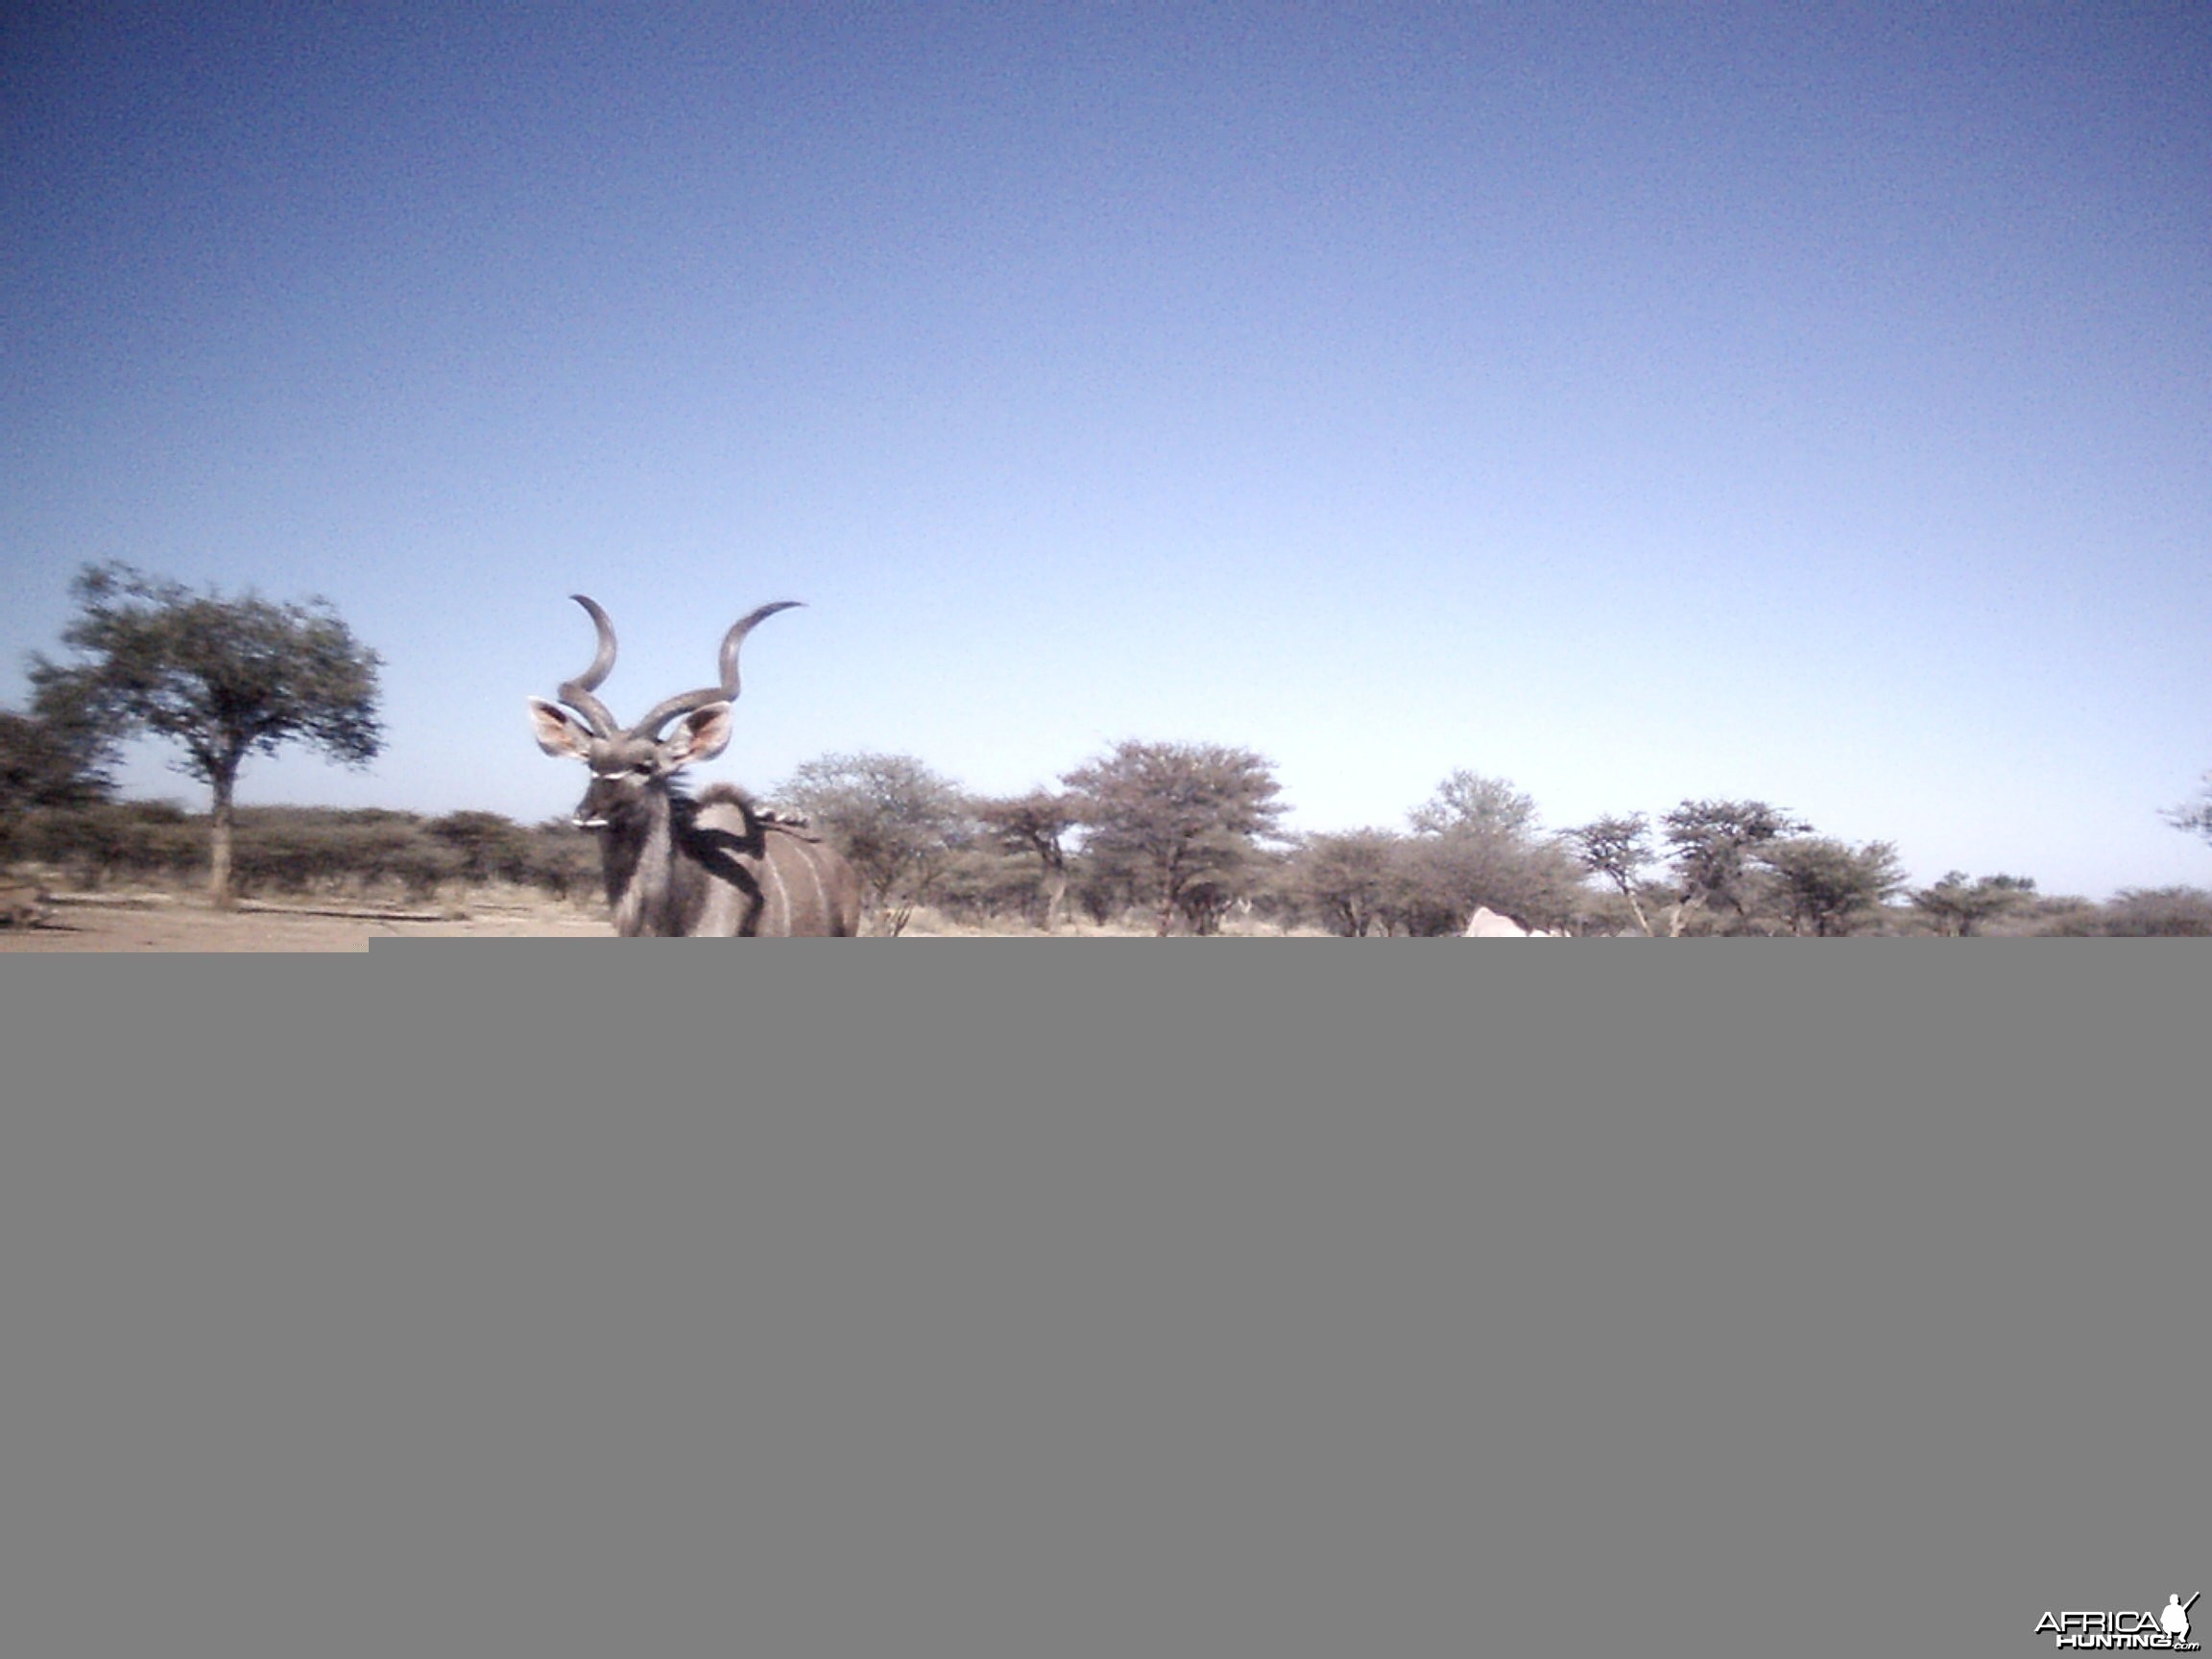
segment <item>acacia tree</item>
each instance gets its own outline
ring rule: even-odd
[[[1345,937],[1363,937],[1372,929],[1387,934],[1391,924],[1402,838],[1393,831],[1373,828],[1307,836],[1296,852],[1286,873],[1286,886],[1298,902],[1319,915],[1334,933]]]
[[[1246,886],[1262,837],[1272,839],[1285,809],[1270,762],[1249,750],[1207,744],[1124,740],[1107,755],[1065,775],[1062,781],[1077,798],[1086,834],[1085,848],[1104,868],[1123,875],[1141,901],[1155,907],[1157,934],[1165,937],[1182,910],[1198,932],[1211,931],[1227,906]]]
[[[1433,834],[1471,831],[1525,842],[1532,838],[1538,826],[1535,800],[1504,780],[1487,777],[1463,768],[1449,774],[1428,801],[1408,811],[1408,823],[1415,833]]]
[[[1018,797],[984,799],[974,803],[976,817],[994,838],[1002,852],[1012,855],[1034,854],[1040,861],[1043,879],[1043,923],[1047,933],[1052,930],[1063,907],[1070,880],[1067,837],[1081,822],[1078,805],[1067,794],[1039,789]]]
[[[1641,930],[1648,937],[1655,931],[1637,893],[1638,873],[1657,860],[1647,839],[1649,823],[1643,813],[1603,818],[1566,831],[1566,838],[1575,849],[1585,868],[1607,878],[1625,899]],[[1679,926],[1679,906],[1672,921]]]
[[[2161,815],[2176,829],[2201,836],[2208,842],[2212,842],[2212,772],[2207,772],[2202,779],[2200,800],[2192,804],[2169,809]]]
[[[1789,818],[1785,811],[1759,801],[1686,801],[1663,817],[1665,838],[1672,849],[1682,907],[1702,906],[1728,926],[1741,929],[1750,926],[1753,911],[1767,896],[1766,878],[1755,863],[1762,850],[1786,836],[1809,833],[1813,826]]]
[[[14,833],[24,815],[36,808],[84,806],[102,800],[111,792],[112,783],[102,765],[97,739],[82,732],[66,732],[49,720],[10,710],[0,710],[0,857],[13,846]]]
[[[2037,889],[2033,878],[1998,875],[1971,881],[1964,871],[1952,870],[1933,886],[1911,891],[1912,903],[1943,936],[1970,937],[1982,925],[2007,915],[2033,900]]]
[[[1792,932],[1824,937],[1847,933],[1907,883],[1893,845],[1875,841],[1856,850],[1838,840],[1815,836],[1773,841],[1763,848],[1759,858],[1773,873]]]
[[[827,755],[800,765],[778,793],[831,831],[861,878],[869,906],[883,930],[894,936],[902,931],[916,905],[927,899],[951,854],[967,840],[971,820],[961,789],[911,756],[866,753]]]
[[[2104,907],[2095,930],[2109,936],[2151,937],[2212,937],[2212,893],[2184,885],[2152,889],[2123,889]]]
[[[1457,934],[1479,905],[1488,905],[1533,927],[1559,928],[1580,908],[1580,873],[1555,840],[1540,832],[1534,800],[1506,781],[1461,769],[1445,778],[1430,799],[1407,814],[1413,834],[1398,847],[1392,921],[1413,935]]]
[[[378,654],[360,643],[325,600],[278,605],[251,593],[232,600],[111,562],[84,566],[71,586],[82,610],[61,635],[82,660],[65,665],[35,655],[31,676],[39,713],[63,728],[93,732],[104,756],[125,737],[144,732],[178,742],[186,752],[180,769],[210,786],[212,805],[209,896],[219,906],[230,903],[235,783],[248,755],[273,755],[287,743],[302,743],[348,766],[363,767],[379,753]]]

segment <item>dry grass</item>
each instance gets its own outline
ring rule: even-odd
[[[1132,920],[1098,925],[1080,915],[1048,932],[1035,926],[1009,920],[998,920],[978,925],[959,923],[926,905],[916,908],[902,936],[910,937],[1105,938],[1154,937],[1154,928],[1147,923]],[[1295,927],[1286,934],[1272,925],[1239,918],[1225,924],[1218,937],[1232,938],[1327,937],[1326,930],[1314,927]]]

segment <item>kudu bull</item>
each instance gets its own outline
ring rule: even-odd
[[[729,784],[711,784],[694,800],[679,787],[676,777],[685,766],[719,756],[730,741],[740,645],[757,622],[798,602],[766,604],[733,626],[720,645],[720,684],[665,700],[634,726],[621,728],[594,694],[614,664],[617,642],[608,614],[589,597],[572,595],[592,618],[599,644],[585,674],[557,687],[559,700],[572,712],[538,697],[528,700],[538,742],[546,755],[584,760],[592,776],[573,822],[600,832],[605,884],[616,930],[622,936],[852,936],[858,929],[859,883],[849,864],[814,831],[761,810]],[[679,722],[670,736],[659,735],[671,721]]]

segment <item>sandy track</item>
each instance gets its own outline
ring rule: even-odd
[[[51,921],[39,927],[0,929],[0,952],[180,952],[212,951],[337,952],[365,950],[373,938],[423,937],[610,937],[609,923],[550,907],[541,911],[490,910],[462,921],[408,922],[253,912],[220,912],[184,899],[152,905],[134,906],[64,902],[51,906]]]

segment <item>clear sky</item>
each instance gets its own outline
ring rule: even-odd
[[[2212,8],[2203,4],[1504,5],[106,5],[16,0],[0,12],[0,704],[22,705],[26,653],[56,650],[75,568],[97,558],[280,599],[323,593],[384,657],[388,751],[365,776],[304,757],[249,763],[240,799],[497,810],[529,822],[569,809],[582,777],[535,749],[521,708],[589,659],[580,589],[613,612],[625,652],[603,694],[620,716],[709,681],[721,630],[768,598],[807,600],[754,635],[733,753],[705,773],[765,786],[824,751],[902,751],[979,791],[1045,784],[1124,735],[1239,743],[1273,759],[1301,830],[1394,824],[1455,767],[1511,779],[1556,827],[1703,796],[1763,797],[1848,840],[1891,839],[1916,878],[2011,871],[2059,893],[2212,880],[2212,850],[2160,822],[2212,762]],[[154,750],[128,771],[132,792],[201,798]]]

